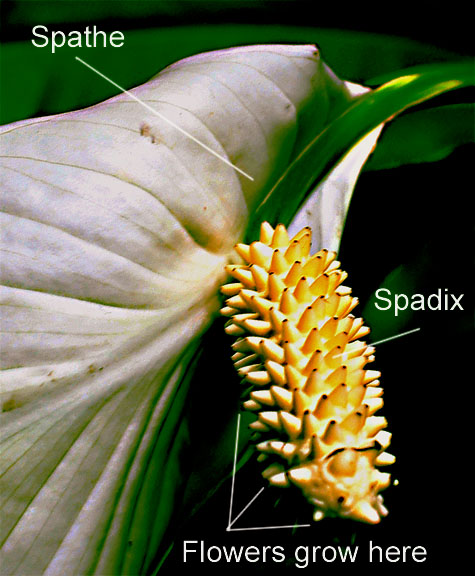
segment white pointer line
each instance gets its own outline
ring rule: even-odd
[[[234,519],[233,521],[228,524],[227,531],[233,530],[232,528],[232,524],[234,524],[237,520],[251,505],[263,491],[264,491],[265,487],[262,487],[259,491],[249,502]]]
[[[369,344],[371,346],[379,345],[379,344],[393,340],[410,334],[421,330],[421,328],[419,327],[393,336],[383,339],[380,340]]]
[[[255,179],[241,169],[233,164],[226,158],[215,151],[188,132],[153,108],[138,98],[132,93],[125,89],[79,57],[75,56],[75,59],[91,70],[135,101],[170,125],[172,126],[184,135],[199,145],[207,151],[244,176],[253,182]]]
[[[229,512],[229,517],[227,530],[229,530],[232,524],[231,517],[232,519],[232,510],[234,494],[234,490],[236,471],[237,458],[238,448],[239,435],[240,423],[241,414],[238,412],[237,427],[236,432],[235,447],[233,465],[232,481]]]
[[[242,528],[232,528],[232,526],[252,504],[265,489],[263,486],[258,492],[248,503],[232,521],[232,512],[234,493],[235,478],[236,472],[239,435],[241,414],[239,412],[238,414],[235,445],[232,480],[228,525],[225,531],[242,531],[255,530],[278,529],[306,527],[310,527],[310,524],[295,525],[273,526],[254,527]]]
[[[283,529],[290,529],[306,527],[310,527],[312,524],[296,524],[292,525],[285,525],[271,526],[255,527],[233,528],[229,527],[226,531],[253,531],[260,530]]]
[[[369,347],[375,346],[395,339],[414,333],[421,330],[421,328],[419,327],[390,337],[374,342],[368,344]],[[359,349],[355,350],[357,351],[352,351],[354,352],[352,353],[366,350],[366,345]],[[346,352],[341,353],[335,356],[336,357],[342,356],[346,354]]]

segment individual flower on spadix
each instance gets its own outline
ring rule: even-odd
[[[2,271],[1,306],[2,349],[1,396],[3,409],[1,477],[2,519],[0,523],[3,571],[9,574],[143,573],[152,561],[169,522],[182,477],[181,449],[188,424],[181,414],[192,375],[189,366],[200,343],[199,338],[219,308],[219,288],[235,243],[243,239],[250,216],[288,163],[351,99],[351,90],[325,67],[314,46],[255,46],[204,54],[183,60],[134,90],[133,94],[253,177],[249,180],[124,94],[85,110],[6,125],[1,132]]]

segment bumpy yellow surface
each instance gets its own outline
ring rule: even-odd
[[[387,423],[384,417],[373,415],[383,406],[382,389],[379,385],[379,372],[363,368],[374,359],[374,349],[358,339],[370,333],[361,320],[350,313],[359,302],[343,284],[347,276],[335,259],[337,254],[324,250],[310,256],[311,229],[305,228],[290,240],[285,226],[262,223],[259,240],[248,245],[239,244],[234,247],[244,263],[226,266],[234,281],[221,287],[227,301],[220,312],[229,319],[224,330],[235,338],[233,360],[248,389],[244,408],[256,413],[256,420],[250,425],[259,436],[257,446],[261,459],[270,462],[263,474],[270,484],[282,487],[296,485],[314,508],[314,520],[334,515],[376,524],[387,513],[379,493],[390,484],[390,476],[375,467],[393,463],[394,457],[384,451],[390,443],[390,433],[384,430]]]

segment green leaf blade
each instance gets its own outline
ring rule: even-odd
[[[300,206],[313,183],[323,178],[338,161],[368,133],[379,125],[388,121],[408,108],[448,91],[467,86],[475,85],[472,63],[453,63],[428,66],[416,73],[404,73],[371,92],[361,95],[355,103],[336,119],[302,151],[296,160],[289,166],[271,191],[259,207],[250,229],[251,235],[256,233],[259,222],[265,219],[274,224],[279,220],[285,224],[289,223]]]
[[[366,166],[366,170],[389,170],[403,165],[427,162],[436,162],[445,158],[458,147],[475,142],[475,105],[466,103],[441,106],[404,114],[390,122],[385,128],[378,145]]]

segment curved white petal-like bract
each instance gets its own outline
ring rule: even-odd
[[[1,514],[2,574],[141,574],[152,560],[172,512],[174,495],[180,476],[180,447],[186,435],[186,423],[180,419],[189,383],[187,368],[197,348],[197,340],[219,307],[217,288],[223,280],[223,267],[246,228],[250,214],[291,159],[351,97],[348,90],[321,61],[314,46],[250,46],[208,53],[180,61],[132,92],[135,96],[251,176],[252,181],[125,94],[84,110],[20,122],[4,127],[1,132],[1,360],[2,442],[0,506]]]

